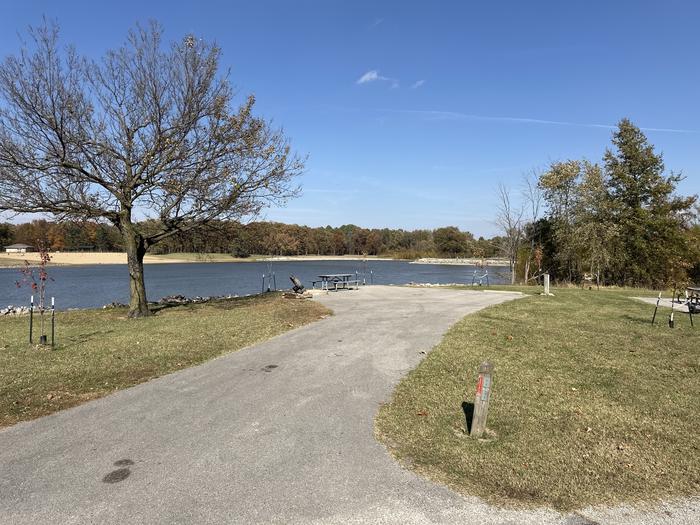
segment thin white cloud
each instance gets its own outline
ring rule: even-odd
[[[384,22],[384,18],[375,18],[370,24],[367,29],[371,29],[375,28]]]
[[[419,88],[425,84],[425,80],[423,79],[419,80],[418,80],[414,83],[411,86],[412,89],[416,89]]]
[[[329,194],[341,194],[356,193],[360,190],[352,189],[333,189],[315,188],[303,189],[304,194],[305,193]]]
[[[362,75],[356,82],[356,84],[363,84],[373,82],[384,78],[379,75],[378,71],[374,70],[370,70]]]
[[[356,82],[356,84],[360,85],[379,81],[390,82],[391,84],[391,88],[399,88],[399,83],[398,79],[393,78],[384,76],[381,75],[378,70],[369,70],[360,77]]]
[[[410,114],[424,117],[430,120],[476,120],[500,122],[565,126],[611,129],[617,129],[617,125],[608,124],[586,123],[567,121],[560,121],[541,119],[506,116],[492,116],[469,114],[459,112],[432,110],[407,110],[403,109],[397,110],[383,109],[382,112]],[[650,127],[641,127],[640,129],[647,131],[677,133],[700,133],[700,130],[694,129],[664,128]]]

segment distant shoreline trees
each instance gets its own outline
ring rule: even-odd
[[[174,235],[155,246],[150,253],[159,254],[190,252],[213,253],[228,253],[237,258],[253,255],[381,255],[409,259],[423,257],[474,257],[483,258],[500,256],[501,238],[478,238],[453,226],[445,227],[434,230],[370,229],[352,225],[315,227],[269,222],[254,222],[243,224],[236,221],[212,221],[207,226]],[[114,226],[90,221],[59,221],[36,220],[22,224],[0,223],[0,246],[21,242],[29,244],[44,242],[53,251],[124,251],[120,233]],[[145,221],[140,225],[146,231],[160,227],[153,221]]]

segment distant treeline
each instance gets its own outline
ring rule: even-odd
[[[500,255],[501,238],[496,237],[491,239],[477,238],[452,226],[432,230],[368,229],[353,225],[312,227],[271,222],[253,222],[245,224],[234,222],[216,222],[205,227],[176,235],[155,246],[150,253],[159,254],[188,252],[229,253],[239,258],[254,255],[381,255],[401,258],[438,257],[495,257]],[[53,251],[122,251],[122,239],[117,229],[110,225],[86,221],[73,221],[51,222],[43,219],[21,224],[0,223],[0,245],[19,243],[34,245],[43,244]],[[154,230],[158,223],[152,222]]]

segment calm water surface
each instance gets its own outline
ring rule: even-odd
[[[241,295],[261,292],[262,286],[262,274],[269,274],[270,264],[265,262],[244,263],[191,263],[151,264],[145,266],[146,286],[149,300],[157,300],[165,295],[205,296],[234,294]],[[375,284],[406,284],[410,282],[433,283],[471,283],[475,268],[470,266],[412,264],[402,261],[295,261],[272,263],[271,267],[275,275],[278,288],[291,288],[290,274],[298,276],[306,286],[311,287],[311,281],[323,274],[359,272],[359,277]],[[114,301],[128,303],[128,274],[126,265],[97,265],[93,266],[70,266],[50,268],[49,274],[54,280],[47,285],[47,295],[56,297],[58,309],[99,307]],[[0,308],[10,304],[19,305],[28,304],[31,291],[27,288],[17,288],[15,283],[20,277],[19,269],[3,268],[0,272]],[[507,268],[491,267],[488,272],[491,284],[507,282],[509,274]]]

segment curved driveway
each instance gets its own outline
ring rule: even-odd
[[[373,438],[373,419],[379,404],[389,398],[393,385],[435,345],[450,325],[466,314],[514,298],[515,294],[473,292],[456,290],[374,286],[351,292],[333,293],[316,298],[334,310],[336,315],[249,348],[48,417],[0,431],[0,523],[166,523],[560,523],[579,524],[595,523],[580,515],[565,516],[546,510],[525,513],[491,508],[475,498],[465,499],[400,467]],[[613,513],[614,521],[635,523],[635,511]]]

